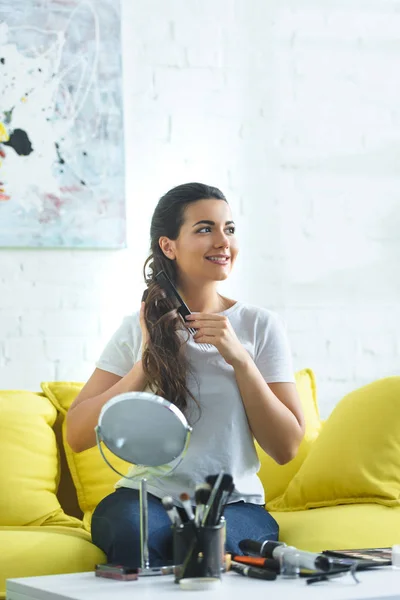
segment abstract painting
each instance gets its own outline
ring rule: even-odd
[[[126,244],[123,114],[122,108],[121,23],[119,0],[1,0],[0,7],[0,247],[105,248],[123,248]]]

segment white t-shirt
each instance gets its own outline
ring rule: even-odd
[[[223,358],[215,346],[203,353],[191,336],[184,349],[195,376],[188,372],[186,384],[200,405],[201,415],[191,397],[185,415],[193,429],[188,449],[181,463],[170,475],[155,479],[150,477],[147,488],[149,492],[160,498],[171,494],[177,505],[179,496],[182,492],[189,493],[193,498],[196,484],[204,482],[207,475],[223,472],[232,474],[235,488],[229,502],[245,501],[264,505],[264,493],[262,484],[257,475],[260,465],[233,369]],[[295,382],[290,349],[283,320],[276,312],[236,301],[233,306],[218,314],[227,316],[239,340],[250,355],[267,383],[280,382]],[[142,337],[138,311],[130,316],[126,317],[107,345],[96,364],[98,368],[122,376],[126,375],[140,358]],[[117,482],[116,487],[127,487],[138,489],[141,476],[147,472],[145,467],[132,466],[127,476],[138,478],[131,479],[123,478]],[[187,331],[181,331],[182,340],[186,339]]]

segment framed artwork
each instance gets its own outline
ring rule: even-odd
[[[0,0],[0,247],[103,248],[122,248],[126,246],[123,113],[122,104],[121,23],[119,0]]]

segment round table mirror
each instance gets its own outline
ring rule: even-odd
[[[146,392],[129,392],[115,396],[105,403],[101,410],[96,431],[98,446],[104,459],[111,468],[124,478],[126,475],[117,471],[109,462],[103,453],[100,442],[102,441],[111,452],[120,458],[135,465],[154,467],[161,466],[183,458],[189,443],[191,428],[182,412],[174,404],[159,396]],[[146,476],[140,480],[141,549],[141,575],[153,575],[162,573],[162,568],[151,568],[149,563],[148,548],[148,518]],[[178,466],[179,462],[170,468],[170,472]]]

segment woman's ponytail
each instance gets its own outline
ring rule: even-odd
[[[198,404],[186,383],[187,372],[191,369],[183,348],[190,335],[184,326],[173,300],[169,298],[153,277],[161,270],[164,270],[175,286],[178,287],[178,275],[176,262],[165,255],[159,244],[160,237],[167,237],[172,240],[176,240],[183,224],[187,205],[205,199],[218,199],[226,202],[224,195],[216,188],[198,183],[188,183],[172,189],[160,199],[152,217],[150,232],[151,244],[151,253],[145,262],[143,269],[144,280],[147,287],[144,297],[144,316],[149,335],[149,340],[142,357],[143,368],[152,391],[171,402],[183,411],[188,407],[188,395]],[[186,340],[180,335],[186,332]]]

